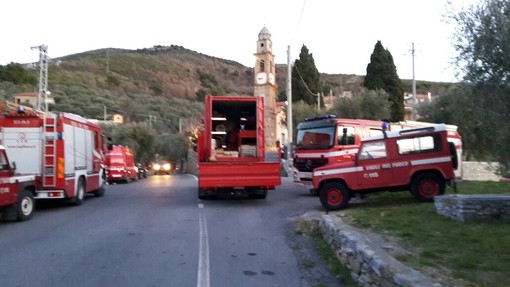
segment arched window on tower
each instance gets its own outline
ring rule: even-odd
[[[259,63],[259,70],[263,72],[264,70],[265,72],[264,65],[264,60],[260,60]]]

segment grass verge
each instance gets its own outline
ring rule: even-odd
[[[397,193],[381,193],[371,195],[360,203],[351,203],[347,209],[334,213],[341,213],[343,220],[350,225],[370,230],[380,234],[389,235],[397,238],[400,244],[412,253],[397,255],[396,259],[438,280],[447,286],[486,286],[496,287],[510,286],[510,277],[508,273],[510,269],[510,222],[497,221],[475,222],[460,222],[437,214],[433,204],[419,203],[407,191]],[[461,194],[510,194],[510,184],[502,182],[463,182],[458,185],[457,192]],[[446,193],[453,193],[451,189]]]

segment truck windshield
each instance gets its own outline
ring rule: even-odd
[[[306,129],[302,129],[297,131],[297,136],[296,149],[328,149],[332,147],[334,143],[335,137],[335,126],[328,127],[321,127]]]

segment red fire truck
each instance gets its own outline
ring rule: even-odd
[[[274,142],[274,149],[267,149],[264,134],[264,98],[249,96],[213,96],[209,95],[205,97],[204,127],[198,138],[199,199],[206,199],[221,192],[246,194],[252,198],[266,198],[268,190],[272,190],[281,183],[280,151]]]
[[[293,163],[294,167],[293,174],[295,184],[310,188],[311,193],[315,192],[312,188],[312,173],[315,168],[330,164],[349,161],[353,160],[359,146],[362,138],[383,134],[383,123],[388,131],[400,130],[405,128],[431,126],[434,123],[430,123],[411,121],[405,121],[389,123],[373,120],[338,118],[333,115],[325,115],[311,118],[308,118],[297,126],[297,137]],[[457,127],[453,125],[445,125],[448,135],[448,141],[453,142],[456,148],[459,167],[455,172],[457,179],[461,179],[462,175],[461,163],[462,155],[462,139],[457,131]]]
[[[134,155],[131,148],[120,145],[113,145],[106,153],[105,155],[108,181],[124,181],[126,184],[130,181],[134,181],[138,179],[138,167],[135,166]]]
[[[5,146],[9,159],[17,163],[17,173],[36,176],[36,199],[69,199],[73,204],[78,205],[82,204],[86,193],[93,193],[96,197],[104,194],[105,175],[101,128],[98,124],[77,115],[69,113],[62,113],[42,112],[26,108],[20,105],[6,104],[4,108],[4,112],[0,119],[0,126],[1,144]]]
[[[412,194],[418,201],[427,202],[433,201],[435,196],[444,194],[446,183],[454,184],[455,176],[454,171],[459,164],[454,144],[447,141],[447,131],[444,123],[432,126],[406,129],[389,132],[363,139],[360,146],[357,150],[352,161],[332,163],[315,169],[313,173],[313,188],[318,191],[322,205],[329,210],[338,210],[346,207],[350,199],[357,194],[363,194],[381,191],[397,191],[410,190]]]
[[[9,162],[6,152],[4,147],[0,145],[0,212],[3,220],[11,220],[24,221],[29,219],[32,217],[35,207],[34,201],[35,191],[35,176],[31,175],[21,175],[15,174],[15,163]]]

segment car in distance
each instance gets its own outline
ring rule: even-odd
[[[170,162],[166,161],[157,161],[152,164],[152,169],[155,175],[162,174],[166,174],[170,175],[172,168],[172,166]]]

